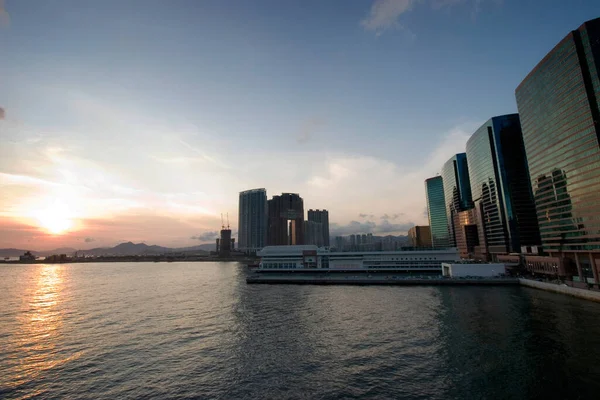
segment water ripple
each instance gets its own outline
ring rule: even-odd
[[[336,287],[310,286],[245,285],[246,268],[234,263],[124,263],[120,264],[0,265],[0,399],[56,398],[85,399],[191,398],[224,399],[262,398],[271,399],[379,399],[570,398],[574,392],[581,398],[595,398],[600,388],[597,378],[600,374],[600,305],[534,290],[517,288]]]

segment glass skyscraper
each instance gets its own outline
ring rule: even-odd
[[[443,181],[445,205],[450,244],[456,247],[456,234],[454,224],[455,216],[461,211],[472,208],[471,190],[469,178],[469,171],[467,161],[467,157],[465,153],[459,153],[454,156],[445,163],[442,169],[441,174]]]
[[[264,188],[243,191],[239,193],[239,207],[238,230],[238,247],[240,251],[249,252],[254,252],[261,249],[266,245],[268,224],[267,226],[267,194]]]
[[[428,216],[431,233],[433,247],[450,247],[451,245],[449,236],[448,225],[444,195],[444,188],[442,176],[436,176],[425,181]]]
[[[466,148],[472,193],[478,216],[478,225],[487,246],[487,252],[492,253],[520,252],[521,246],[532,245],[539,245],[539,231],[530,184],[529,175],[518,114],[512,114],[491,118],[476,131],[467,142]]]
[[[572,257],[577,264],[581,276],[592,277],[594,254],[600,252],[600,88],[600,18],[583,23],[578,29],[571,32],[545,56],[516,89],[516,96],[535,201],[543,248],[546,252]]]

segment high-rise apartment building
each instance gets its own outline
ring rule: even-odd
[[[315,245],[319,247],[324,247],[324,235],[323,224],[319,222],[312,221],[304,221],[304,245]]]
[[[408,231],[409,246],[413,247],[432,247],[431,231],[429,226],[413,226]]]
[[[432,239],[432,243],[433,247],[438,247],[442,248],[451,246],[448,227],[448,223],[444,195],[444,186],[442,176],[437,176],[427,179],[425,182],[428,216]]]
[[[532,246],[539,245],[540,239],[527,162],[519,118],[519,114],[510,114],[491,118],[476,131],[467,142],[466,150],[472,194],[476,207],[481,243],[485,242],[485,252],[491,254],[505,254],[509,252],[520,252],[522,246]]]
[[[268,227],[267,242],[269,246],[280,245],[299,245],[304,244],[304,215],[303,200],[298,194],[292,193],[282,193],[281,195],[275,196],[270,200],[268,200]]]
[[[313,221],[322,224],[323,236],[323,245],[328,247],[330,246],[329,223],[329,215],[327,210],[316,210],[308,209],[308,221]]]
[[[585,23],[564,38],[541,60],[516,89],[516,96],[536,208],[543,249],[551,254],[567,258],[577,264],[580,279],[592,278],[599,282],[595,259],[600,257],[600,141],[600,17]]]
[[[450,245],[457,246],[456,237],[457,233],[454,224],[455,217],[461,211],[467,210],[473,207],[471,195],[471,190],[469,176],[469,170],[467,162],[467,155],[464,153],[459,153],[454,156],[445,163],[442,169],[441,174],[443,180],[444,196]]]
[[[263,248],[266,244],[268,227],[267,210],[267,194],[264,188],[243,191],[239,193],[239,207],[238,230],[238,250],[246,252],[254,252]]]

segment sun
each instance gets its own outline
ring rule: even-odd
[[[48,231],[49,233],[57,235],[64,233],[70,229],[73,225],[72,215],[68,207],[63,203],[59,201],[55,201],[45,208],[37,211],[36,214],[36,218],[40,227]]]

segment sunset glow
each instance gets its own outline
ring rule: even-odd
[[[58,235],[63,234],[73,227],[73,222],[71,213],[65,204],[57,200],[52,203],[46,208],[35,212],[37,221],[39,223],[39,227],[51,234]]]

